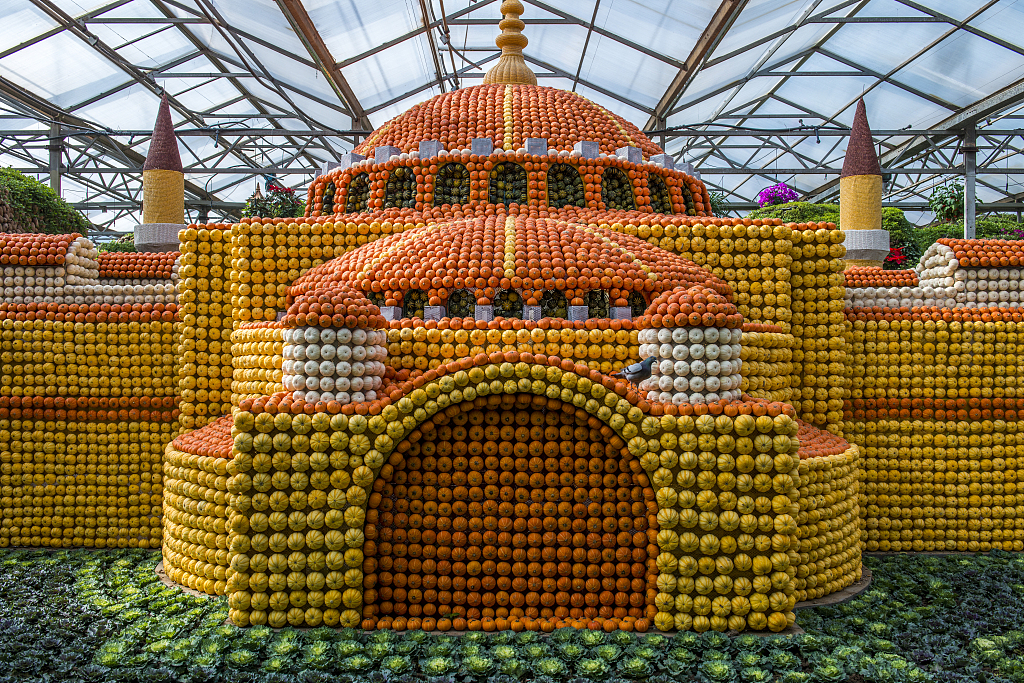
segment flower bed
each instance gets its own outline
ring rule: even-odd
[[[228,609],[224,598],[198,598],[161,584],[153,570],[160,556],[147,551],[0,551],[0,660],[5,668],[5,680],[105,681],[109,680],[318,682],[535,681],[575,680],[623,683],[640,679],[655,683],[695,679],[714,683],[776,681],[790,683],[887,681],[897,683],[1021,680],[1019,609],[1024,560],[1001,552],[982,556],[888,556],[868,559],[874,578],[870,591],[842,605],[797,612],[805,635],[729,638],[719,633],[665,635],[561,629],[546,637],[534,632],[469,633],[466,637],[387,631],[365,634],[356,630],[239,628],[223,623]]]

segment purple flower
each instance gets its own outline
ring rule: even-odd
[[[789,187],[784,182],[779,184],[767,187],[758,194],[757,199],[759,206],[763,207],[796,201],[800,198],[796,191]]]

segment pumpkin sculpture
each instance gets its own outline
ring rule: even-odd
[[[172,527],[164,557],[170,576],[200,589],[228,595],[234,623],[440,630],[589,628],[786,630],[796,601],[841,590],[860,577],[859,457],[842,439],[797,420],[792,391],[791,269],[795,230],[778,222],[710,219],[705,185],[679,170],[637,128],[573,93],[495,78],[483,85],[440,95],[384,125],[340,167],[313,181],[304,219],[245,219],[226,236],[206,228],[182,234],[206,274],[194,297],[232,301],[232,428],[220,420],[177,440],[168,448]],[[817,297],[819,271],[829,286],[841,251],[841,233],[816,224],[809,234],[806,284]],[[609,375],[649,354],[660,358],[655,375],[637,387]],[[209,256],[231,251],[230,271],[217,278]],[[199,427],[201,410],[198,403],[182,411]],[[506,0],[502,12],[518,17],[522,5]],[[208,353],[206,375],[221,374]],[[837,410],[822,404],[821,424]],[[833,494],[816,498],[827,480]]]

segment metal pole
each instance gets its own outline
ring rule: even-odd
[[[975,126],[972,124],[965,130],[963,150],[965,161],[964,215],[964,239],[974,239],[976,235],[976,209],[975,205],[976,191],[975,183],[976,177],[976,161],[977,151]]]
[[[59,195],[61,194],[61,160],[63,148],[63,139],[61,135],[61,128],[59,123],[54,123],[50,125],[50,139],[48,147],[49,153],[49,160],[48,167],[50,187]]]

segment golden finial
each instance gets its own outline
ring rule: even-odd
[[[500,8],[504,18],[499,22],[499,27],[503,32],[496,37],[496,44],[502,52],[499,62],[486,73],[483,84],[516,84],[537,85],[537,77],[527,65],[522,53],[523,48],[528,44],[528,39],[522,34],[525,24],[520,18],[525,9],[520,0],[504,0]]]

